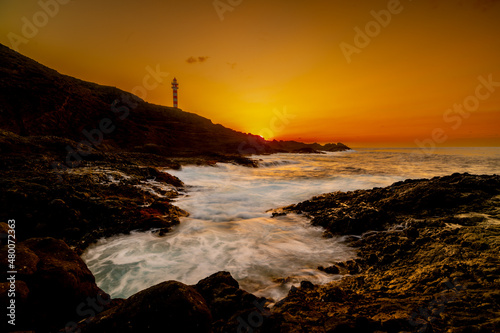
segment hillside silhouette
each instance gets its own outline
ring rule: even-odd
[[[21,136],[50,136],[72,140],[78,147],[79,142],[90,143],[94,149],[102,151],[136,152],[156,154],[166,156],[191,156],[208,153],[227,154],[269,153],[278,152],[313,152],[317,150],[346,150],[344,145],[330,144],[326,146],[288,141],[267,141],[258,136],[232,130],[196,114],[169,107],[149,103],[132,94],[114,87],[106,86],[80,80],[57,72],[0,44],[0,128]]]

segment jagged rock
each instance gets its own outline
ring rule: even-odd
[[[98,315],[87,323],[81,323],[80,328],[82,333],[90,332],[95,333],[121,332],[128,333],[162,332],[183,333],[211,333],[211,314],[206,302],[200,294],[192,287],[176,281],[167,281],[151,287],[131,296],[120,305],[112,308]]]
[[[8,224],[4,222],[0,222],[0,244],[2,245],[7,244],[7,240],[8,236],[7,236],[9,232],[10,228]]]
[[[18,243],[20,244],[16,244],[15,253],[15,258],[14,260],[18,276],[24,278],[34,274],[37,270],[37,266],[40,260],[38,256],[23,243]],[[2,272],[10,271],[9,266],[8,256],[7,255],[0,257],[0,268]],[[8,250],[7,245],[0,247],[0,253],[7,253]]]
[[[133,230],[149,230],[153,228],[159,228],[167,232],[170,227],[179,223],[179,218],[188,214],[168,201],[178,193],[172,190],[162,198],[141,188],[147,180],[155,178],[155,184],[170,189],[172,184],[183,185],[178,179],[154,168],[145,168],[135,165],[119,165],[109,166],[104,171],[96,166],[72,170],[61,174],[65,177],[62,181],[57,178],[59,174],[29,166],[21,170],[9,170],[0,180],[0,198],[1,204],[0,217],[23,221],[17,225],[19,240],[35,237],[51,236],[63,239],[79,252],[98,239],[121,233],[127,233]]]
[[[498,258],[500,251],[500,227],[496,221],[500,218],[500,177],[463,174],[455,174],[426,180],[410,180],[394,184],[386,188],[326,194],[287,208],[290,211],[303,211],[321,220],[323,225],[333,233],[359,231],[363,236],[348,241],[358,249],[358,259],[336,263],[339,268],[353,275],[320,287],[316,290],[296,289],[272,309],[274,313],[282,314],[285,318],[282,328],[292,331],[295,326],[300,326],[303,331],[334,332],[354,331],[367,332],[443,332],[451,328],[457,332],[491,332],[500,330],[500,322],[495,318],[500,309],[490,292],[500,290],[500,262]],[[387,222],[375,217],[376,223],[336,226],[337,219],[342,221],[347,216],[360,216],[365,211],[370,211],[376,216],[378,211],[391,217]],[[359,220],[352,219],[352,224],[358,224]],[[368,231],[373,228],[379,231]]]
[[[447,212],[469,212],[477,206],[480,207],[483,201],[497,193],[500,186],[500,176],[480,176],[465,174],[454,174],[446,177],[437,177],[427,180],[407,180],[403,182],[398,182],[386,188],[376,188],[369,190],[360,190],[348,192],[336,192],[322,195],[306,201],[283,208],[284,212],[298,212],[306,213],[313,218],[312,223],[323,227],[333,234],[358,234],[371,230],[382,230],[387,226],[396,224],[396,220],[408,216],[415,218],[423,218],[439,215],[445,217]],[[410,237],[414,234],[415,230],[410,230]]]
[[[148,179],[151,179],[159,181],[165,183],[170,184],[176,187],[182,187],[185,185],[184,184],[180,179],[165,172],[160,171],[155,168],[150,167],[146,168],[146,169],[148,173]]]
[[[293,152],[291,153],[308,154],[325,154],[325,153],[309,147],[303,147],[305,148],[296,149],[290,152]]]
[[[301,281],[300,286],[303,289],[314,289],[314,284],[309,281]]]
[[[318,268],[319,270],[329,274],[340,274],[340,270],[338,266],[334,265],[326,267],[320,266]]]
[[[110,297],[96,286],[94,277],[80,257],[62,241],[52,238],[34,238],[17,244],[16,266],[18,270],[16,285],[16,295],[17,329],[24,329],[45,331],[59,328],[72,321],[80,320],[78,310],[83,310],[89,300],[106,300]],[[2,272],[5,272],[5,263],[2,258]],[[0,293],[3,302],[7,295]]]
[[[198,282],[195,287],[206,300],[208,305],[211,310],[214,322],[213,327],[213,332],[275,332],[281,321],[281,316],[271,314],[270,310],[266,306],[266,299],[257,297],[239,288],[238,282],[231,276],[229,272],[218,272]]]

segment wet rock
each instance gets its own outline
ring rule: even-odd
[[[413,227],[413,226],[406,229],[405,228],[405,233],[407,237],[413,239],[418,238],[419,234],[419,231],[417,227]]]
[[[293,152],[291,153],[306,154],[325,154],[324,152],[320,151],[317,150],[309,147],[305,147],[305,148],[296,149],[290,152]]]
[[[372,253],[371,252],[368,256],[367,260],[367,264],[371,265],[375,265],[378,261],[378,258],[376,254]]]
[[[303,289],[308,289],[310,290],[315,288],[314,284],[309,281],[301,281],[300,286]]]
[[[18,243],[20,244],[16,244],[15,253],[15,261],[14,259],[15,269],[19,277],[24,278],[33,274],[37,271],[37,266],[40,260],[38,256],[35,253],[22,243]],[[9,266],[9,259],[7,255],[0,257],[0,268],[2,272],[10,271]],[[7,253],[8,249],[7,245],[0,247],[0,253]]]
[[[334,265],[326,267],[320,266],[319,265],[318,270],[323,271],[326,273],[331,274],[340,274],[340,270],[338,266]]]
[[[323,294],[321,299],[326,302],[341,302],[345,299],[346,295],[343,289],[339,287],[333,287],[326,290],[325,290]]]
[[[16,328],[21,329],[47,331],[62,327],[68,322],[80,320],[78,309],[82,310],[85,306],[89,299],[109,299],[109,296],[96,286],[94,277],[80,257],[62,241],[52,238],[38,238],[26,240],[17,245],[16,266],[18,270],[16,285],[16,299],[19,301],[16,306],[17,318]],[[3,302],[6,298],[5,293],[0,293]],[[1,267],[5,265],[2,258]]]
[[[178,179],[153,168],[149,169],[133,165],[117,165],[104,170],[97,167],[86,167],[78,168],[59,174],[37,169],[31,166],[21,171],[12,170],[7,173],[5,178],[0,179],[0,200],[5,207],[0,211],[0,217],[13,218],[24,222],[18,225],[18,236],[19,240],[35,237],[43,237],[48,236],[63,239],[80,252],[86,247],[100,238],[137,230],[148,230],[152,228],[163,228],[166,232],[171,226],[179,223],[179,217],[188,215],[187,213],[168,202],[169,198],[162,198],[143,190],[138,186],[149,177],[156,177],[157,181],[167,181],[176,185],[182,185]],[[57,176],[63,176],[62,182]]]
[[[345,263],[345,266],[349,274],[356,274],[360,272],[361,270],[360,266],[359,265],[356,261],[352,260],[350,260]]]
[[[198,282],[195,287],[206,300],[213,316],[213,332],[274,332],[281,322],[281,316],[272,314],[266,305],[267,300],[263,298],[259,298],[239,288],[238,282],[231,276],[229,272],[218,272]]]
[[[386,332],[391,333],[395,333],[403,331],[407,331],[411,329],[412,327],[408,321],[409,320],[399,319],[387,319],[389,320],[382,321],[381,324],[381,329]],[[425,332],[433,332],[430,329]]]
[[[300,203],[283,208],[284,211],[299,212],[304,212],[313,217],[313,224],[322,226],[334,234],[359,234],[371,230],[381,230],[385,227],[396,223],[400,216],[405,223],[408,216],[416,218],[437,216],[447,216],[447,213],[468,212],[473,211],[476,206],[481,208],[483,202],[495,196],[498,191],[500,180],[500,176],[481,176],[465,174],[454,174],[450,176],[433,178],[429,180],[410,180],[396,183],[386,188],[377,188],[370,190],[360,190],[349,192],[336,192],[322,195]]]
[[[286,212],[280,211],[275,211],[274,213],[273,211],[271,217],[273,218],[282,216],[286,216],[287,214]]]
[[[8,233],[10,229],[9,225],[8,224],[4,222],[0,222],[0,245],[7,244]]]
[[[286,321],[283,325],[292,331],[293,325],[300,325],[302,331],[418,332],[471,331],[498,331],[498,321],[494,313],[500,311],[498,302],[492,301],[497,296],[489,297],[491,291],[500,289],[500,274],[498,256],[500,249],[500,226],[494,221],[500,218],[497,199],[500,194],[500,176],[454,175],[427,180],[411,180],[394,184],[387,188],[343,193],[339,192],[323,195],[284,209],[291,211],[301,210],[312,216],[333,233],[363,231],[360,239],[350,243],[358,248],[358,259],[336,263],[336,267],[353,275],[320,287],[318,292],[298,289],[276,304],[272,311],[285,315]],[[351,217],[363,215],[363,210],[375,215],[377,211],[384,211],[390,222],[353,225],[346,224],[338,228],[337,222],[350,219],[352,224],[359,223]],[[482,218],[467,218],[471,214]],[[306,319],[316,317],[315,323]],[[317,316],[319,312],[327,315]]]
[[[141,333],[146,332],[187,332],[196,333],[211,332],[211,323],[212,319],[210,311],[204,298],[192,287],[176,281],[167,281],[144,290],[130,297],[120,305],[112,308],[98,315],[87,323],[84,323],[79,327],[83,333],[88,332],[96,333],[119,332]]]
[[[25,313],[29,308],[27,305],[27,300],[29,296],[29,289],[27,285],[24,281],[17,279],[14,286],[9,281],[0,283],[0,304],[5,307],[4,319],[0,324],[0,330],[3,332],[10,332],[14,330],[21,330],[28,327],[25,321],[31,318]],[[15,317],[10,317],[11,310],[6,308],[10,305],[11,300],[15,300],[15,313]],[[7,323],[14,318],[15,326]],[[11,297],[13,292],[15,293],[15,297]]]
[[[21,309],[25,308],[25,304],[27,299],[29,295],[29,289],[26,283],[21,280],[17,280],[15,284],[15,299],[19,307],[20,302],[21,304]],[[7,300],[10,300],[10,297],[8,295],[9,291],[12,291],[10,282],[4,282],[0,284],[0,300],[3,300],[2,304],[8,304]]]
[[[150,179],[172,185],[176,187],[184,187],[184,183],[177,177],[171,175],[165,172],[160,171],[156,168],[148,167],[147,169],[146,167],[147,174],[146,179]]]

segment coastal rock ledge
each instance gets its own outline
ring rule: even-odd
[[[333,263],[329,269],[348,273],[340,282],[319,286],[307,284],[290,292],[288,296],[273,308],[273,313],[283,314],[284,322],[281,332],[500,332],[500,176],[454,174],[449,176],[399,182],[385,188],[325,194],[304,202],[284,208],[279,213],[300,212],[311,217],[313,225],[321,225],[326,229],[325,236],[338,235],[351,235],[346,241],[358,249],[358,258],[349,262]]]
[[[36,238],[17,243],[21,265],[18,276],[19,314],[25,316],[14,331],[45,332],[253,332],[257,333],[278,332],[451,332],[500,332],[500,176],[454,174],[449,176],[399,182],[385,188],[324,194],[307,201],[280,209],[273,215],[277,217],[289,212],[302,213],[310,217],[313,224],[324,226],[326,237],[343,234],[346,242],[359,250],[357,259],[344,262],[333,262],[321,270],[333,274],[345,274],[343,279],[324,285],[315,285],[307,281],[291,289],[287,297],[270,307],[266,299],[257,297],[241,289],[229,272],[218,272],[192,286],[174,281],[166,281],[142,291],[126,299],[112,299],[95,285],[94,278],[83,262],[63,241],[52,238]],[[4,303],[8,286],[3,283],[0,298]],[[13,331],[11,326],[4,331]]]

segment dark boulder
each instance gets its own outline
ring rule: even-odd
[[[238,282],[231,276],[229,272],[218,272],[198,282],[195,287],[207,301],[213,316],[213,332],[276,332],[281,322],[281,315],[271,314],[270,310],[265,306],[266,302],[266,298],[259,298],[239,288]]]
[[[184,184],[179,178],[169,174],[168,173],[157,170],[156,168],[155,168],[150,167],[146,168],[147,174],[148,172],[147,178],[150,179],[165,183],[170,184],[176,187],[182,187],[185,185]]]
[[[17,244],[16,266],[18,271],[16,284],[18,301],[16,308],[17,316],[16,329],[36,330],[45,331],[62,327],[72,321],[78,321],[82,319],[81,314],[95,301],[103,308],[109,300],[109,296],[96,286],[94,277],[80,257],[63,241],[52,238],[34,238]],[[6,262],[2,259],[0,263],[2,271],[6,271]],[[8,296],[4,293],[0,293],[3,302]]]
[[[325,154],[325,153],[309,147],[307,147],[298,149],[292,151],[292,153],[307,154]]]
[[[18,277],[25,277],[29,276],[33,274],[37,271],[37,265],[40,261],[39,257],[35,253],[22,243],[16,244],[15,253],[15,265]],[[8,257],[7,255],[0,258],[0,267],[4,273],[12,269],[8,269],[9,265]],[[6,245],[0,248],[0,253],[7,253],[8,249]]]
[[[0,244],[7,244],[7,236],[10,229],[9,225],[8,224],[4,222],[0,222]]]
[[[340,274],[340,270],[338,266],[334,265],[327,267],[319,266],[318,269],[319,270],[329,274]]]
[[[203,297],[192,287],[176,281],[167,281],[144,290],[130,297],[121,305],[110,309],[98,315],[87,323],[83,323],[80,327],[82,333],[134,332],[141,333],[147,332],[200,333],[211,331],[211,313]]]

